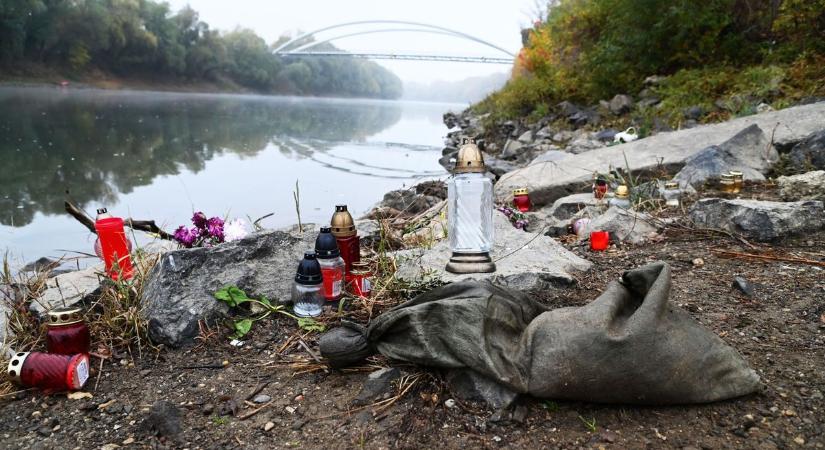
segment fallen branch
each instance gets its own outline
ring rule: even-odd
[[[798,257],[789,257],[765,255],[754,254],[737,252],[718,249],[713,249],[712,251],[720,256],[732,258],[755,259],[760,260],[785,262],[807,264],[821,267],[825,267],[825,262]]]
[[[168,240],[174,240],[173,236],[163,230],[157,226],[154,220],[134,220],[130,218],[126,218],[123,223],[134,230],[157,234],[161,239]],[[79,208],[67,200],[64,202],[65,210],[88,229],[92,232],[96,234],[95,221]]]
[[[270,406],[274,401],[275,400],[270,400],[270,401],[259,407],[246,413],[239,416],[238,415],[238,420],[244,420],[249,418],[255,415],[264,409]]]

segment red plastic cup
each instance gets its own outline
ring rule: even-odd
[[[609,232],[605,231],[594,231],[590,233],[590,245],[592,250],[597,251],[603,251],[608,248],[609,240]]]

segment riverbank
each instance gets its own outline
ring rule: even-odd
[[[821,387],[825,382],[825,310],[822,304],[825,232],[822,228],[822,201],[809,200],[823,189],[788,189],[802,180],[760,180],[754,168],[739,194],[720,191],[713,182],[696,184],[695,191],[684,190],[680,208],[665,208],[655,193],[637,199],[633,218],[592,205],[591,178],[566,180],[559,189],[544,186],[560,179],[534,168],[558,166],[579,177],[573,168],[590,176],[593,167],[564,162],[574,158],[602,163],[600,156],[624,151],[629,157],[625,175],[638,193],[644,184],[669,178],[691,164],[686,155],[654,171],[646,167],[648,146],[669,155],[683,153],[679,145],[703,145],[706,140],[738,158],[778,147],[791,165],[796,154],[810,155],[809,162],[816,162],[824,105],[811,106],[765,114],[757,121],[788,127],[770,136],[742,121],[643,138],[634,143],[584,148],[594,130],[554,130],[550,124],[498,124],[507,134],[480,133],[483,117],[445,115],[451,138],[476,137],[488,152],[492,144],[504,143],[496,159],[518,166],[498,174],[500,187],[509,179],[527,179],[537,195],[526,234],[496,215],[496,241],[509,243],[494,250],[500,269],[521,262],[519,275],[496,280],[515,289],[532,280],[527,292],[548,307],[582,306],[592,301],[621,273],[650,261],[665,261],[673,270],[670,308],[679,308],[740,352],[766,385],[764,392],[708,405],[643,407],[523,398],[511,409],[498,410],[462,391],[440,371],[374,357],[348,370],[329,369],[318,355],[319,332],[300,328],[286,316],[257,322],[240,346],[231,344],[225,319],[237,319],[213,298],[215,287],[235,282],[251,293],[277,298],[273,281],[313,240],[316,229],[268,231],[244,244],[226,244],[210,249],[180,250],[168,255],[159,273],[181,277],[196,272],[210,283],[184,278],[154,292],[148,319],[181,325],[164,329],[185,331],[161,350],[144,347],[140,355],[124,341],[97,339],[98,349],[87,390],[91,397],[75,400],[28,391],[7,395],[0,419],[10,447],[37,441],[45,447],[67,444],[88,446],[121,445],[217,448],[327,448],[331,445],[356,448],[524,448],[528,447],[597,448],[776,448],[825,446],[825,431],[818,417],[825,406]],[[432,286],[409,278],[408,253],[389,250],[422,247],[425,254],[443,246],[443,185],[431,184],[387,194],[382,205],[357,226],[365,241],[363,251],[374,259],[375,296],[368,300],[353,299],[325,313],[320,322],[332,328],[344,318],[361,324]],[[600,222],[612,235],[607,252],[591,252],[587,241],[567,232],[567,226],[578,217]],[[546,271],[549,264],[537,264],[530,251],[576,267],[542,278],[527,275]],[[716,203],[751,209],[744,215],[718,213],[711,224],[696,225]],[[219,253],[233,262],[239,254],[244,265],[208,257]],[[496,187],[497,195],[506,202],[509,188]],[[819,212],[812,217],[797,214],[809,209]],[[386,382],[376,387],[367,374]],[[438,276],[442,268],[422,272]],[[777,163],[761,167],[767,174]],[[766,237],[768,229],[782,234]],[[256,251],[259,245],[276,251]]]

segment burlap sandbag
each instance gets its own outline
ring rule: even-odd
[[[759,377],[747,364],[739,353],[680,309],[668,304],[671,278],[669,265],[660,262],[624,273],[621,280],[610,284],[604,293],[586,306],[550,310],[521,293],[485,282],[468,281],[437,288],[377,317],[365,333],[366,340],[353,339],[353,329],[346,330],[351,347],[345,351],[340,340],[342,330],[334,330],[322,338],[321,353],[336,365],[351,364],[353,358],[343,359],[341,355],[364,355],[373,349],[390,358],[438,368],[469,368],[519,393],[545,398],[614,403],[652,404],[678,404],[712,402],[752,393],[760,388]]]

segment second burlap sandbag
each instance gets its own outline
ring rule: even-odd
[[[652,404],[678,404],[712,402],[752,393],[760,387],[759,377],[747,364],[739,353],[680,309],[668,303],[671,284],[670,267],[664,263],[656,263],[624,273],[620,282],[612,282],[603,294],[586,306],[549,309],[521,293],[485,282],[469,281],[451,284],[432,290],[375,318],[361,340],[356,329],[336,329],[321,338],[321,352],[335,366],[353,363],[343,355],[363,355],[374,349],[387,357],[432,367],[470,369],[517,392],[545,398],[614,403]]]

